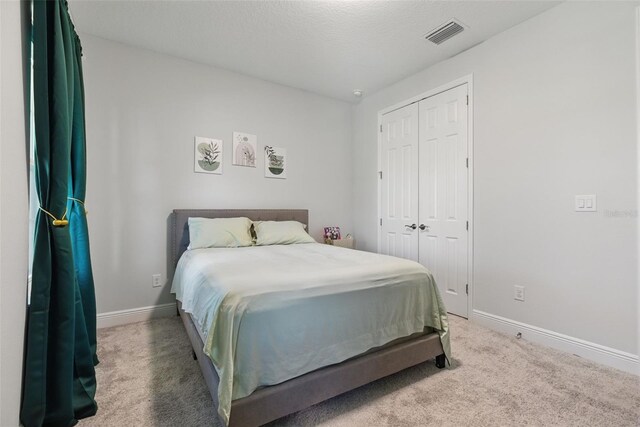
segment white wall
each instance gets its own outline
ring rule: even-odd
[[[377,113],[382,109],[463,76],[473,73],[475,105],[474,216],[474,309],[597,344],[634,355],[638,354],[637,299],[637,163],[635,86],[634,9],[638,3],[605,3],[566,2],[495,37],[472,49],[414,75],[362,100],[354,109],[354,230],[361,249],[376,250],[377,216]],[[598,213],[576,213],[573,209],[576,194],[598,194]],[[513,301],[513,285],[526,285],[526,303]]]
[[[334,224],[352,232],[351,171],[351,106],[346,103],[256,79],[82,34],[86,98],[88,166],[87,203],[92,255],[99,313],[172,302],[169,282],[156,289],[151,287],[151,274],[166,273],[166,218],[173,208],[308,208],[310,212],[310,231],[318,240],[321,227]],[[193,139],[195,135],[223,139],[225,144],[223,176],[193,173]],[[231,166],[231,137],[234,130],[258,135],[258,168]],[[287,180],[264,178],[262,150],[265,144],[287,148],[288,162]]]
[[[17,426],[19,422],[19,407],[20,403],[27,276],[28,248],[28,220],[27,189],[28,175],[23,84],[23,33],[26,29],[25,18],[19,2],[0,2],[0,195],[0,343],[0,426]]]

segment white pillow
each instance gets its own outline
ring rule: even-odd
[[[245,217],[233,218],[193,218],[189,217],[188,222],[190,243],[188,249],[192,249],[216,247],[240,247],[251,246],[253,242],[250,234],[251,220]]]
[[[254,223],[254,229],[257,236],[256,244],[259,246],[285,244],[310,243],[317,243],[305,230],[305,225],[297,221],[259,221]]]

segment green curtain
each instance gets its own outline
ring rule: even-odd
[[[96,328],[95,299],[84,205],[86,176],[84,106],[84,94],[81,61],[81,45],[68,13],[66,1],[35,0],[33,4],[33,70],[36,188],[41,208],[36,219],[32,276],[31,303],[28,312],[21,420],[25,427],[44,426],[72,426],[79,419],[94,415],[97,409],[95,400]]]

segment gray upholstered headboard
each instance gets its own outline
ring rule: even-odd
[[[169,271],[172,272],[181,256],[189,244],[188,217],[217,218],[247,217],[252,220],[257,221],[264,220],[280,221],[293,220],[298,221],[308,226],[308,210],[304,209],[175,209],[171,215],[169,235],[170,239],[170,259]]]

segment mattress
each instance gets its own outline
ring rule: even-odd
[[[215,248],[186,251],[179,260],[174,277],[172,289],[185,311],[190,314],[205,344],[203,350],[211,359],[220,379],[218,393],[220,417],[228,423],[232,400],[247,396],[259,387],[277,384],[325,366],[341,362],[394,340],[431,328],[439,333],[446,356],[451,357],[446,312],[431,273],[418,263],[398,258],[315,243],[304,244],[238,248]]]

